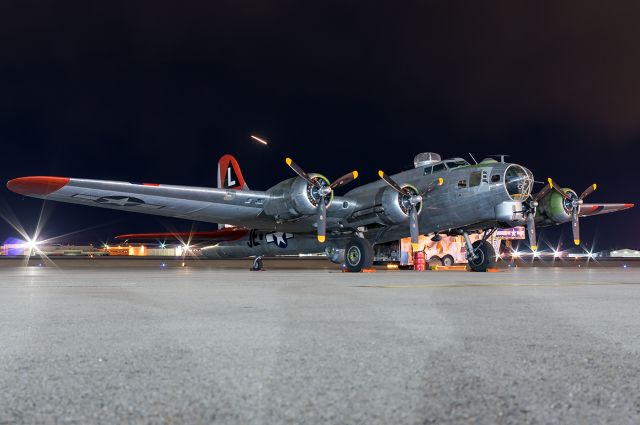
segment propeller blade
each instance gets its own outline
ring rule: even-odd
[[[420,196],[423,196],[429,193],[439,186],[442,186],[444,181],[441,177],[429,184],[425,190],[421,193],[420,192]]]
[[[580,245],[580,235],[579,222],[579,218],[578,211],[579,213],[579,208],[574,208],[572,212],[572,228],[574,241],[575,245]]]
[[[322,197],[318,205],[317,226],[317,238],[320,243],[324,243],[326,239],[326,208],[325,199],[326,198]]]
[[[528,236],[530,244],[532,251],[536,251],[537,249],[536,231],[535,224],[535,216],[532,212],[527,215],[527,228]]]
[[[587,188],[579,197],[580,200],[582,200],[592,193],[596,190],[597,186],[596,184],[593,184]]]
[[[409,220],[411,240],[412,246],[415,251],[418,247],[419,238],[418,219],[417,207],[412,205],[409,214]]]
[[[287,157],[285,160],[286,164],[297,174],[304,179],[309,183],[317,187],[319,186],[317,182],[310,177],[301,167],[294,162],[291,158]]]
[[[385,181],[388,185],[394,189],[399,193],[403,195],[410,195],[405,190],[392,179],[381,170],[379,170],[378,174],[381,179]]]
[[[551,184],[546,184],[538,193],[534,198],[534,201],[537,202],[545,196],[551,189]]]
[[[354,170],[353,172],[348,173],[336,180],[330,185],[331,189],[334,189],[341,186],[346,184],[356,179],[357,179],[358,175],[359,175],[358,171]]]
[[[566,199],[570,199],[572,197],[566,193],[550,178],[548,178],[548,181],[551,188],[555,190],[559,193]]]

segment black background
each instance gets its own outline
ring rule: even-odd
[[[588,202],[638,202],[640,133],[640,2],[441,2],[310,2],[274,0],[270,1],[186,2],[131,1],[86,2],[22,1],[0,6],[0,141],[3,161],[0,176],[4,179],[30,175],[51,175],[205,186],[215,186],[217,159],[226,152],[237,156],[249,187],[263,190],[293,174],[283,162],[288,154],[305,168],[335,178],[354,168],[361,172],[360,184],[375,179],[379,167],[392,173],[411,165],[415,153],[434,150],[444,157],[508,153],[510,161],[528,166],[540,181],[549,176],[579,192],[595,181],[599,186]],[[192,223],[70,205],[46,203],[43,238],[97,226],[59,240],[78,243],[104,241],[118,233],[192,228]],[[582,220],[583,240],[597,249],[640,246],[637,229],[640,209]],[[14,215],[31,232],[35,229],[43,202],[22,198],[3,188],[0,195],[4,217]],[[249,140],[252,132],[271,141],[267,148]],[[17,235],[7,223],[1,223],[0,238]],[[555,245],[560,230],[541,232]],[[569,242],[570,225],[561,231]],[[214,227],[196,223],[198,230]]]

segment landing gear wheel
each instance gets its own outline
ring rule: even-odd
[[[260,271],[264,270],[263,267],[263,262],[261,257],[256,257],[250,269],[250,271]]]
[[[477,272],[486,272],[488,268],[494,267],[495,263],[495,251],[491,245],[482,241],[477,241],[473,243],[474,252],[476,255],[475,259],[469,257],[468,262],[470,269]]]
[[[450,255],[446,255],[442,257],[442,264],[445,266],[452,266],[456,263],[455,262],[454,258]]]
[[[366,239],[357,237],[350,240],[345,249],[345,265],[349,272],[361,272],[363,269],[371,267],[373,263],[373,247]]]

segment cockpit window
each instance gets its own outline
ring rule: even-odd
[[[444,163],[440,163],[433,166],[433,168],[432,173],[436,173],[445,170],[446,167]]]
[[[462,160],[454,160],[456,161],[452,161],[446,162],[447,167],[451,170],[452,169],[460,167],[469,165],[466,161]]]

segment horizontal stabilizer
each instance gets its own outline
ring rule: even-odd
[[[153,233],[126,234],[116,236],[115,239],[120,240],[126,240],[137,241],[150,240],[168,242],[207,242],[216,243],[228,241],[233,241],[241,238],[249,233],[247,229],[233,227],[213,231],[195,232],[175,232]]]

